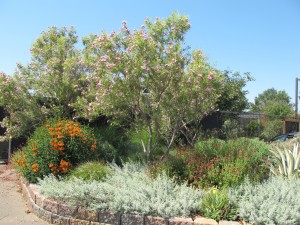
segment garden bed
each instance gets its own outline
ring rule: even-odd
[[[182,218],[178,217],[170,218],[157,217],[146,215],[138,215],[114,213],[107,211],[89,211],[83,208],[62,203],[47,198],[39,192],[36,185],[28,183],[25,179],[20,177],[23,195],[28,202],[29,206],[33,213],[42,219],[52,224],[92,225],[101,224],[128,225],[135,225],[139,224],[144,225],[192,225],[192,224],[199,225],[239,225],[239,222],[227,221],[220,221],[219,223],[214,220],[201,217],[189,218]]]

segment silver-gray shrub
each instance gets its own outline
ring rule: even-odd
[[[76,178],[69,180],[61,178],[57,178],[53,175],[49,175],[42,180],[39,180],[39,188],[42,194],[43,194],[47,197],[57,200],[60,202],[65,202],[72,205],[78,205],[84,207],[88,209],[93,210],[98,208],[103,210],[108,209],[108,203],[111,199],[109,193],[105,187],[107,184],[96,181],[85,181],[81,179]]]
[[[300,193],[299,189],[300,185],[300,178],[291,178],[289,179],[281,177],[272,177],[267,181],[259,185],[254,185],[247,182],[240,186],[230,190],[229,193],[230,200],[237,205],[240,216],[245,220],[257,225],[300,225]]]
[[[127,163],[121,168],[114,164],[110,164],[113,173],[103,182],[90,181],[88,182],[77,179],[69,180],[59,180],[51,176],[39,181],[40,189],[45,196],[57,199],[72,204],[80,204],[91,210],[104,210],[108,209],[114,212],[120,212],[127,213],[151,215],[167,217],[180,216],[188,217],[193,212],[198,211],[201,204],[201,200],[203,195],[203,191],[190,188],[185,185],[180,185],[164,174],[154,178],[149,177],[147,168],[139,164]]]

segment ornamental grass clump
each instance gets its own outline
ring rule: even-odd
[[[96,142],[93,136],[92,130],[88,127],[72,121],[66,120],[51,120],[44,125],[37,128],[32,136],[30,137],[26,146],[14,155],[13,160],[19,173],[29,181],[33,183],[37,181],[37,178],[41,178],[51,173],[55,175],[63,175],[69,172],[70,168],[71,168],[79,163],[84,162],[92,158],[95,152],[96,146]]]
[[[82,205],[90,210],[108,210],[115,212],[138,214],[159,216],[166,217],[181,216],[186,217],[199,210],[203,193],[203,191],[190,188],[183,184],[179,185],[163,173],[155,178],[151,178],[146,167],[140,164],[129,162],[120,167],[115,164],[110,164],[111,172],[105,181],[85,181],[76,178],[70,180],[62,179],[58,179],[52,176],[47,177],[39,182],[41,192],[46,196],[52,198],[72,204]]]
[[[210,190],[204,195],[200,209],[200,211],[204,216],[208,218],[215,219],[216,221],[225,220],[235,220],[237,216],[237,210],[230,201],[227,192],[227,190],[223,189],[224,190],[219,190],[216,188],[214,188]]]
[[[230,190],[229,195],[230,200],[237,206],[240,217],[252,224],[269,225],[296,225],[300,224],[300,191],[299,193],[300,182],[300,178],[286,178],[279,176],[271,178],[262,184],[254,185],[248,181],[242,185]]]

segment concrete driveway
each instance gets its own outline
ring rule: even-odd
[[[40,219],[33,214],[29,211],[25,201],[21,193],[21,189],[18,178],[14,169],[10,165],[6,165],[2,162],[0,162],[0,225],[48,225],[50,224]]]

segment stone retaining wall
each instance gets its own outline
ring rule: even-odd
[[[52,224],[69,225],[219,225],[240,225],[240,222],[226,221],[215,222],[215,220],[203,218],[197,218],[194,220],[191,218],[164,218],[160,217],[125,214],[114,213],[107,211],[99,211],[97,212],[89,211],[83,208],[62,204],[47,198],[38,192],[36,186],[27,182],[22,178],[20,177],[23,196],[25,197],[32,212],[40,218]]]

